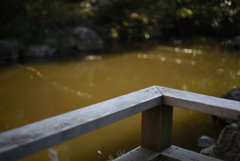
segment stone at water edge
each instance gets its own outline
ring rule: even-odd
[[[240,121],[233,120],[219,117],[215,116],[212,115],[212,119],[213,121],[216,125],[221,127],[221,129],[226,125],[233,124],[231,123],[236,123],[240,124]],[[231,90],[226,93],[222,96],[220,97],[222,98],[236,101],[240,101],[240,88],[235,88]]]
[[[210,154],[212,151],[215,145],[213,145],[208,147],[207,147],[201,150],[200,153],[206,155],[210,155]]]
[[[220,98],[223,98],[233,100],[240,101],[240,88],[235,88],[231,90],[225,94]]]
[[[200,136],[197,140],[197,145],[200,147],[204,148],[214,145],[216,143],[215,139],[212,138],[208,136],[202,135],[204,136]]]
[[[235,37],[234,37],[232,41],[232,46],[236,48],[240,48],[240,35]]]
[[[240,121],[239,121],[212,116],[213,120],[215,121],[216,125],[222,124],[223,125],[227,125],[222,130],[218,138],[216,145],[201,150],[201,153],[212,156],[213,157],[229,161],[240,161]],[[240,101],[240,88],[234,88],[222,96],[222,98],[227,99],[238,101]]]
[[[28,52],[27,52],[23,54],[26,57],[33,57],[38,58],[51,57],[55,55],[57,51],[57,49],[55,48],[53,48],[45,44],[41,45],[34,45],[29,48]]]
[[[81,51],[99,51],[103,49],[103,40],[98,36],[96,32],[86,27],[80,26],[76,26],[78,27],[75,27],[70,30],[72,32],[68,33],[72,35],[72,37],[71,41],[75,43],[78,50]]]
[[[218,158],[223,160],[230,161],[240,161],[240,125],[238,124],[233,124],[226,126],[221,132],[217,141],[217,142],[212,151],[210,154],[210,156]]]
[[[228,99],[236,101],[240,101],[240,88],[235,88],[231,90],[222,96],[221,98]],[[240,121],[237,121],[229,119],[219,118],[220,120],[228,124],[237,123],[238,123],[239,125]]]
[[[21,49],[18,43],[2,40],[0,40],[0,65],[3,64],[11,63],[15,62],[20,58],[21,50]]]
[[[104,46],[104,42],[96,32],[86,27],[82,26],[76,26],[72,27],[67,27],[63,29],[59,30],[54,33],[52,33],[52,36],[55,37],[50,39],[55,39],[57,41],[53,43],[55,45],[52,45],[60,51],[64,50],[65,51],[75,50],[81,52],[92,52],[99,51],[103,50]]]

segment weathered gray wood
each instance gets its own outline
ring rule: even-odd
[[[161,94],[157,88],[154,86],[145,89],[122,96],[100,103],[70,112],[54,117],[31,124],[2,133],[0,133],[0,161],[11,160],[15,160],[41,150],[73,138],[86,133],[107,125],[130,116],[159,105],[162,103]]]
[[[165,149],[170,146],[171,146],[172,128],[172,124],[173,108],[172,106],[162,105],[161,106],[155,107],[146,111],[142,112],[142,141],[141,143],[142,147],[145,147],[152,150],[159,151],[159,152]]]
[[[143,112],[142,146],[160,151],[171,145],[171,133],[172,115],[172,106],[180,107],[231,119],[240,120],[240,104],[239,102],[213,97],[194,93],[156,86],[148,88],[119,97],[100,103],[70,112],[44,120],[18,128],[6,132],[0,133],[0,161],[11,160],[15,160],[41,150],[81,135],[112,123],[140,112]],[[188,153],[190,157],[193,153]],[[185,151],[181,150],[181,154]],[[179,155],[177,152],[175,156]]]
[[[127,153],[113,160],[116,161],[162,161],[160,160],[165,161],[222,161],[222,160],[214,158],[198,153],[191,151],[172,145],[161,152],[157,152],[147,148],[142,147],[138,147]]]
[[[129,152],[113,160],[114,161],[160,161],[160,153],[154,151],[146,148],[140,147],[138,147]]]
[[[175,146],[172,145],[172,146],[166,149],[159,154],[161,154],[160,157],[162,160],[169,161],[223,161],[215,158],[214,158],[198,153],[191,151]]]
[[[236,120],[240,120],[240,102],[224,99],[205,95],[199,94],[168,88],[158,86],[159,89],[163,96],[163,104],[179,107],[187,109],[205,113],[217,116]]]

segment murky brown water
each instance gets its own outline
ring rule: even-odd
[[[207,49],[201,46],[172,47],[158,45],[147,50],[121,51],[110,54],[104,54],[96,56],[88,56],[84,59],[78,59],[58,62],[38,63],[29,63],[21,64],[10,67],[0,67],[0,131],[4,131],[79,108],[115,97],[154,85],[158,85],[178,89],[219,97],[234,87],[240,87],[240,56],[235,52],[228,52],[217,48]],[[88,161],[107,160],[110,155],[116,157],[118,151],[128,151],[140,145],[140,137],[141,115],[139,114],[126,119],[48,149],[25,158],[21,161],[41,160],[68,161]],[[196,139],[201,135],[207,135],[215,138],[217,133],[208,115],[176,108],[174,110],[173,143],[175,145],[194,150],[200,150],[196,145]],[[98,149],[103,153],[102,158],[97,155]]]

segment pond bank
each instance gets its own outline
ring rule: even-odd
[[[52,58],[67,55],[65,54],[72,55],[83,55],[87,52],[97,52],[103,50],[104,46],[104,42],[98,35],[95,31],[91,30],[88,28],[81,26],[71,27],[65,28],[54,33],[40,44],[34,44],[27,48],[19,43],[6,41],[4,40],[0,40],[0,65],[9,64],[17,62],[21,59],[26,59],[30,58],[34,59],[39,58]]]
[[[82,26],[75,26],[73,27],[66,27],[50,34],[50,36],[38,44],[33,44],[29,46],[25,46],[19,42],[13,42],[4,40],[0,40],[0,65],[4,65],[13,64],[19,62],[19,60],[49,59],[53,59],[61,57],[70,56],[78,56],[83,57],[91,53],[103,51],[107,48],[111,48],[112,45],[122,43],[120,42],[110,41],[104,40],[94,31],[86,27]],[[214,39],[206,37],[197,36],[194,38],[170,38],[163,40],[147,40],[140,42],[138,42],[144,46],[144,44],[155,43],[171,44],[177,46],[184,46],[184,42],[188,44],[194,42],[198,44],[210,43],[209,48],[217,45],[231,50],[240,49],[240,36],[235,37],[231,39],[219,40]]]

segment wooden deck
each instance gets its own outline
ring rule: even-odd
[[[173,106],[184,108],[235,120],[240,120],[240,102],[223,99],[174,89],[157,86],[153,86],[148,88],[128,94],[109,100],[83,108],[37,122],[21,127],[1,133],[0,134],[0,161],[7,161],[16,160],[39,151],[89,132],[120,120],[141,112],[142,112],[142,141],[141,146],[114,160],[133,160],[137,161],[156,160],[211,160],[215,161],[216,159],[209,157],[177,147],[171,145],[172,121]]]
[[[167,148],[161,152],[157,152],[143,147],[138,147],[127,153],[121,156],[116,159],[113,160],[116,161],[221,161],[221,160],[214,158],[201,154],[188,150],[172,145],[171,146]]]

